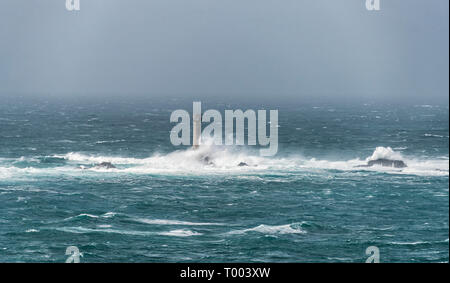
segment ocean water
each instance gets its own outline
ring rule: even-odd
[[[180,108],[191,111],[192,105],[175,101],[166,102],[126,101],[61,102],[18,99],[0,104],[0,262],[64,262],[68,257],[65,253],[67,246],[76,246],[82,254],[81,262],[365,262],[366,248],[373,245],[379,248],[381,262],[449,262],[449,105],[412,105],[408,106],[367,104],[343,105],[271,105],[265,109],[279,109],[279,151],[275,157],[260,157],[256,147],[248,146],[219,147],[204,145],[198,151],[170,145],[169,133],[173,125],[169,121],[171,111]],[[355,167],[380,157],[402,159],[409,167],[402,169],[379,167]],[[261,105],[230,105],[203,101],[203,109],[263,109]],[[205,165],[198,161],[198,155],[206,153],[213,157],[214,165]],[[108,169],[94,168],[99,162],[111,162],[117,168]],[[249,163],[247,167],[235,166],[241,162]]]

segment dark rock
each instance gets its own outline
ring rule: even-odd
[[[248,164],[244,162],[240,162],[237,166],[241,167],[244,166],[248,166]]]
[[[97,163],[95,167],[100,168],[110,169],[117,168],[110,162],[102,162],[98,164]]]
[[[210,157],[206,155],[207,156],[200,156],[200,161],[206,165],[214,165],[214,163],[212,162]]]
[[[361,165],[356,167],[370,167],[376,165],[378,165],[386,167],[403,168],[407,167],[407,165],[401,160],[395,160],[385,159],[381,158],[383,159],[370,160],[367,165]]]

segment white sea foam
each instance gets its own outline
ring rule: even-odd
[[[301,229],[299,223],[293,223],[295,224],[291,224],[274,226],[262,224],[258,226],[251,228],[239,230],[234,230],[227,233],[233,235],[236,234],[244,234],[250,232],[257,232],[265,234],[305,234],[306,232]]]
[[[379,146],[381,147],[377,147],[371,156],[367,158],[367,161],[381,159],[400,160],[404,159],[403,158],[401,154],[397,152],[396,152],[390,147],[385,147]]]
[[[408,174],[428,176],[449,176],[448,156],[431,159],[421,159],[413,157],[405,157],[390,147],[377,147],[371,155],[367,157],[336,161],[312,158],[305,158],[300,155],[292,155],[284,157],[261,157],[244,149],[238,151],[232,147],[220,147],[209,145],[205,145],[196,150],[189,149],[176,151],[166,154],[155,154],[147,158],[142,158],[111,156],[91,155],[73,152],[62,155],[53,155],[49,157],[64,158],[68,162],[63,166],[40,168],[34,167],[20,168],[14,166],[14,160],[3,159],[0,168],[0,179],[16,178],[21,179],[39,175],[46,175],[51,176],[68,174],[72,176],[99,174],[153,174],[186,175],[231,174],[239,176],[275,173],[282,175],[322,170],[337,170],[355,172],[379,171],[396,174]],[[355,166],[367,164],[368,161],[381,158],[402,160],[408,165],[405,169],[377,166],[360,168]],[[110,162],[118,168],[109,169],[91,167],[100,162]],[[207,155],[212,163],[208,164],[201,160]],[[243,161],[249,166],[236,166]],[[83,165],[87,170],[79,169]]]
[[[106,212],[105,214],[101,215],[101,217],[106,218],[110,218],[115,216],[116,215],[118,214],[115,212]]]
[[[85,218],[83,217],[92,218],[110,218],[116,215],[116,213],[114,212],[108,212],[106,213],[101,215],[97,215],[86,213],[82,213],[78,215],[69,217],[64,219],[66,222],[66,220],[70,220],[78,218]]]
[[[75,143],[75,141],[67,139],[62,139],[64,140],[57,140],[56,143]]]
[[[111,225],[105,224],[101,224],[96,226],[99,228],[110,228],[113,226]]]
[[[157,225],[175,225],[196,226],[216,226],[223,225],[225,224],[219,223],[198,222],[181,221],[177,220],[156,219],[139,218],[135,218],[134,221],[146,224]]]
[[[55,230],[68,233],[80,234],[95,233],[104,233],[121,234],[125,235],[142,236],[146,236],[155,235],[155,233],[153,232],[144,231],[124,230],[105,228],[95,229],[78,226],[76,227],[62,227],[54,228]]]
[[[80,217],[96,218],[99,218],[99,216],[94,215],[90,214],[82,213],[84,214],[80,214],[74,217],[69,217],[65,219],[67,220]]]
[[[202,235],[202,233],[194,232],[190,230],[184,229],[179,229],[177,230],[173,230],[166,232],[162,232],[156,233],[159,235],[168,236],[185,237]]]
[[[130,158],[122,157],[102,156],[88,155],[80,153],[74,152],[69,152],[69,153],[62,155],[53,155],[48,157],[62,158],[71,161],[88,164],[92,164],[104,162],[110,162],[116,164],[144,164],[146,159]]]
[[[436,244],[448,242],[448,239],[441,241],[424,241],[406,242],[391,242],[388,244],[397,245],[410,245],[412,246],[419,245]]]
[[[353,171],[357,170],[370,171],[374,171],[397,174],[407,174],[425,176],[449,176],[449,160],[447,156],[443,156],[437,159],[420,159],[413,157],[406,157],[389,147],[377,147],[370,157],[369,155],[364,161],[358,158],[345,161],[334,161],[310,159],[304,162],[304,167],[323,169],[334,169],[346,171]],[[400,168],[377,166],[360,168],[355,166],[367,164],[367,162],[371,160],[381,159],[402,160],[407,164],[407,168]]]
[[[447,136],[432,134],[427,133],[423,135],[426,137],[432,137],[441,138],[445,138],[443,137],[449,138],[449,136]]]
[[[127,140],[121,139],[119,140],[105,140],[97,141],[96,144],[100,144],[111,143],[115,143],[124,142]]]
[[[219,226],[226,225],[222,223],[200,222],[195,222],[175,220],[161,219],[137,218],[131,217],[125,214],[122,214],[123,217],[126,217],[133,221],[145,224],[154,225],[168,225],[191,226]],[[86,213],[82,213],[75,216],[68,217],[63,220],[66,221],[75,219],[80,218],[91,218],[95,219],[104,218],[109,218],[113,217],[118,214],[114,212],[108,212],[101,215],[97,215]],[[106,227],[101,227],[104,228]]]
[[[55,230],[68,233],[82,234],[93,233],[107,233],[127,235],[138,236],[150,236],[154,235],[167,236],[181,237],[198,236],[203,234],[197,232],[185,229],[173,230],[160,232],[146,231],[127,230],[113,229],[105,227],[99,227],[99,229],[88,228],[86,227],[79,226],[75,227],[60,227],[54,228]]]

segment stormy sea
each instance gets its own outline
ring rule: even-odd
[[[279,152],[273,157],[260,157],[257,146],[216,146],[206,143],[196,151],[187,146],[172,146],[169,136],[174,124],[169,121],[170,113],[178,108],[192,111],[192,104],[175,101],[54,101],[17,99],[0,104],[0,262],[63,262],[67,260],[66,249],[71,245],[80,250],[80,262],[363,262],[367,259],[366,250],[370,245],[379,248],[380,262],[449,262],[449,105],[395,105],[364,103],[349,105],[314,104],[266,105],[230,105],[219,102],[203,101],[205,109],[279,109]],[[401,160],[407,165],[403,168],[377,165],[368,167],[360,166],[379,158]],[[203,154],[210,155],[212,162],[205,163],[198,157]]]

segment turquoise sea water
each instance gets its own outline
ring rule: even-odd
[[[220,148],[206,145],[200,150],[214,157],[214,165],[205,165],[197,160],[198,153],[184,147],[175,147],[170,144],[169,133],[173,125],[169,121],[171,111],[181,108],[191,111],[192,105],[174,102],[167,103],[133,102],[13,102],[0,104],[0,262],[65,262],[67,246],[77,246],[82,254],[81,262],[365,262],[365,249],[371,245],[380,248],[380,262],[449,262],[449,112],[448,105],[421,105],[401,106],[366,104],[348,106],[316,105],[264,106],[265,110],[279,108],[279,151],[275,157],[259,157],[257,149],[249,146]],[[403,169],[377,167],[360,168],[371,156],[386,152],[405,161],[408,167]],[[262,105],[227,105],[205,101],[203,109],[263,109]],[[90,168],[99,162],[112,162],[116,169]],[[249,167],[236,167],[241,162],[249,163]]]

